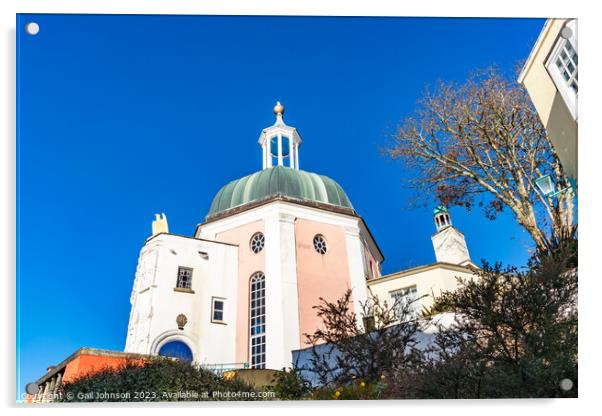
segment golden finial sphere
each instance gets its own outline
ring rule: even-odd
[[[282,104],[281,104],[278,100],[276,105],[275,105],[273,110],[275,114],[280,115],[282,115],[284,112],[284,108]]]

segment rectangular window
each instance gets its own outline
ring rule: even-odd
[[[192,268],[183,267],[179,267],[178,270],[177,282],[176,287],[178,288],[187,289],[191,289],[192,276],[193,270]]]
[[[560,54],[556,57],[555,64],[567,85],[576,93],[578,92],[578,78],[577,69],[578,57],[576,52],[569,41],[564,41],[560,49]]]
[[[398,320],[404,320],[415,319],[417,315],[417,305],[415,301],[417,297],[417,290],[416,286],[411,286],[390,292],[391,304],[394,309],[396,316]],[[410,315],[403,316],[404,309],[406,309],[406,313]]]
[[[578,75],[578,59],[576,25],[576,21],[573,20],[568,22],[558,38],[545,64],[546,68],[558,91],[574,119],[577,120]]]
[[[224,309],[225,299],[221,298],[214,298],[216,297],[212,298],[212,322],[223,323],[224,321]]]
[[[258,272],[251,278],[250,285],[250,362],[251,368],[265,368],[266,364],[266,325],[265,294],[265,276],[262,272]]]

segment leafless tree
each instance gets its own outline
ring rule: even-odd
[[[474,74],[462,85],[440,82],[433,91],[427,91],[419,102],[415,114],[403,121],[395,133],[387,152],[392,159],[402,159],[411,174],[405,185],[418,190],[417,195],[427,197],[433,196],[444,204],[460,206],[470,209],[477,204],[483,208],[487,217],[492,220],[505,208],[510,209],[518,222],[530,234],[538,249],[546,249],[554,238],[566,238],[572,232],[574,224],[574,191],[570,188],[554,197],[545,196],[536,185],[534,180],[543,175],[551,175],[559,189],[569,188],[568,178],[525,89],[513,80],[508,79],[493,68]]]

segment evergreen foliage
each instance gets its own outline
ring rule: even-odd
[[[253,388],[240,381],[226,379],[211,372],[182,361],[160,357],[146,363],[134,362],[127,362],[120,368],[113,370],[109,369],[80,378],[63,386],[62,401],[69,402],[86,402],[109,401],[123,402],[142,401],[189,401],[212,400],[254,400],[247,393],[254,393]]]

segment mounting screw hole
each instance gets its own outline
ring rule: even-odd
[[[37,35],[39,32],[40,28],[38,23],[34,22],[31,22],[27,24],[25,28],[26,32],[30,35]]]

